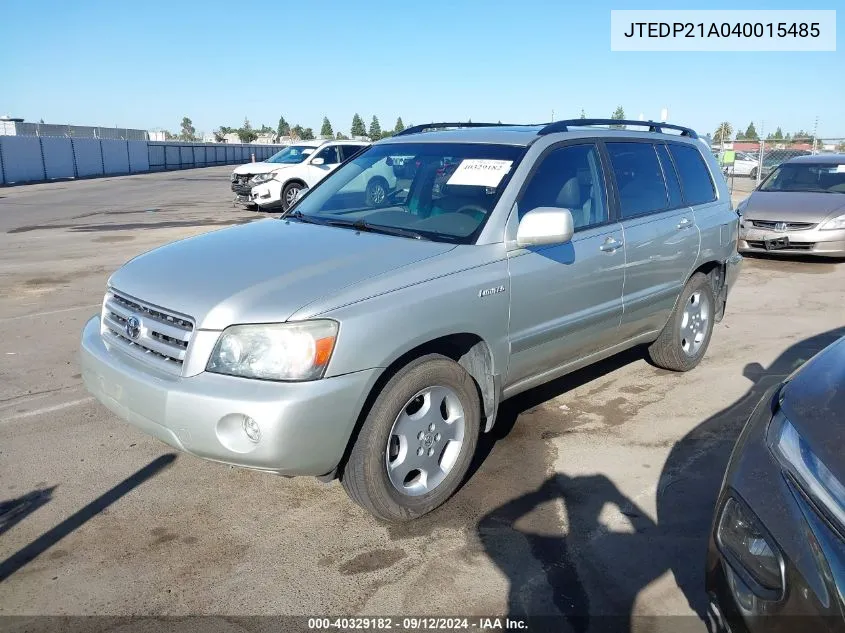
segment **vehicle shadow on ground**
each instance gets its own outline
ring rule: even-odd
[[[523,470],[534,474],[534,488],[477,515],[476,534],[483,550],[508,579],[508,616],[530,621],[529,631],[627,631],[668,627],[674,631],[717,631],[710,614],[703,584],[707,541],[718,493],[732,447],[745,422],[762,395],[818,351],[845,334],[845,327],[803,340],[785,349],[767,369],[756,363],[747,364],[742,374],[753,384],[739,400],[701,423],[674,445],[658,479],[656,522],[604,475],[571,477],[558,473],[539,477],[526,454]],[[642,350],[632,350],[504,403],[497,431],[481,445],[481,461],[491,453],[493,464],[485,463],[478,473],[478,479],[490,478],[489,470],[500,468],[494,444],[513,433],[519,435],[521,425],[514,427],[516,417],[528,414],[537,405],[643,357]],[[666,572],[671,572],[696,617],[664,618],[633,616],[634,603],[643,589]],[[613,506],[625,520],[607,528],[605,508]],[[468,488],[478,490],[480,485],[469,481]]]
[[[176,454],[168,453],[157,458],[116,485],[63,521],[16,552],[0,563],[0,583],[91,519],[137,487],[167,468],[176,458]]]
[[[0,536],[29,515],[50,501],[56,486],[47,488],[37,489],[19,497],[0,502]]]

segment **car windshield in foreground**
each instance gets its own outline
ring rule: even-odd
[[[482,229],[526,148],[502,145],[442,143],[392,143],[372,146],[338,169],[302,198],[289,218],[297,220],[419,239],[457,243],[472,243]]]
[[[772,173],[760,186],[759,191],[839,193],[845,193],[845,164],[819,163],[793,163],[780,165]]]
[[[312,146],[291,145],[271,156],[266,162],[270,163],[285,164],[297,164],[303,162],[308,155],[314,152],[316,148]]]

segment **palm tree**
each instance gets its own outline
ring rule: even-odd
[[[717,128],[714,135],[714,141],[719,142],[722,147],[724,146],[725,142],[730,141],[733,133],[733,128],[729,122],[725,121],[720,124]]]

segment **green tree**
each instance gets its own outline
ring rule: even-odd
[[[362,118],[356,113],[353,117],[352,121],[351,130],[351,137],[366,136],[366,130],[365,125]]]
[[[262,124],[261,128],[257,131],[260,133],[264,134],[273,133],[274,129],[266,124]]]
[[[239,138],[242,143],[250,143],[257,139],[257,134],[249,122],[248,118],[245,118],[243,126],[237,130],[237,134]]]
[[[328,118],[324,116],[320,133],[322,137],[333,137],[334,133],[332,127]]]
[[[191,119],[187,117],[183,117],[181,124],[181,132],[179,136],[180,140],[187,141],[196,141],[196,132],[195,128],[192,123]]]
[[[735,140],[739,141],[744,140],[746,140],[745,133],[740,130],[737,130]]]
[[[753,122],[750,122],[744,134],[744,138],[748,140],[759,140],[759,137]]]
[[[393,130],[394,134],[397,134],[403,131],[404,131],[405,127],[401,117],[397,117],[396,123]]]
[[[732,125],[728,122],[724,120],[717,128],[714,134],[714,143],[723,143],[730,142],[733,132]]]
[[[226,126],[221,126],[213,133],[216,142],[221,143],[225,141],[225,135],[232,133],[234,130],[233,128]]]
[[[583,107],[580,112],[580,119],[586,119],[585,109],[584,111]],[[619,118],[623,118],[625,117],[621,117]],[[624,115],[624,110],[623,113]]]
[[[293,139],[301,140],[303,139],[304,129],[301,125],[297,124],[288,130],[290,135]]]
[[[309,128],[304,128],[301,138],[303,139],[301,140],[313,140],[315,137],[314,133],[312,128],[308,127]]]
[[[282,115],[280,117],[277,128],[277,136],[288,136],[290,133],[290,127]]]
[[[368,132],[368,136],[374,141],[381,138],[381,130],[378,118],[374,115],[370,124]]]
[[[770,133],[767,137],[768,140],[783,140],[784,137],[782,131],[780,127],[777,127],[775,132],[774,133]]]
[[[178,136],[174,134],[169,131],[165,130],[164,132],[165,138],[165,140],[177,140]]]
[[[338,131],[336,134],[336,139],[339,140],[347,140],[350,138]]]
[[[623,108],[620,104],[614,111],[610,119],[619,120],[625,120],[625,113]],[[620,129],[625,129],[625,125],[613,125],[612,127]]]

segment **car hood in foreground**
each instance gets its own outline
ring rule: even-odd
[[[807,222],[818,223],[829,217],[845,211],[845,194],[835,193],[800,192],[775,192],[755,191],[751,195],[743,212],[743,216],[748,219],[779,221]]]
[[[252,175],[265,173],[275,171],[279,169],[292,166],[289,164],[261,162],[243,164],[234,169],[234,173],[240,175]]]
[[[783,413],[826,466],[840,482],[845,482],[845,338],[841,338],[818,354],[798,371],[784,387],[781,400]]]
[[[284,322],[300,308],[344,288],[452,250],[454,245],[275,219],[268,219],[208,233],[169,244],[135,257],[111,276],[109,285],[140,300],[193,317],[199,329],[219,330],[236,323]]]

